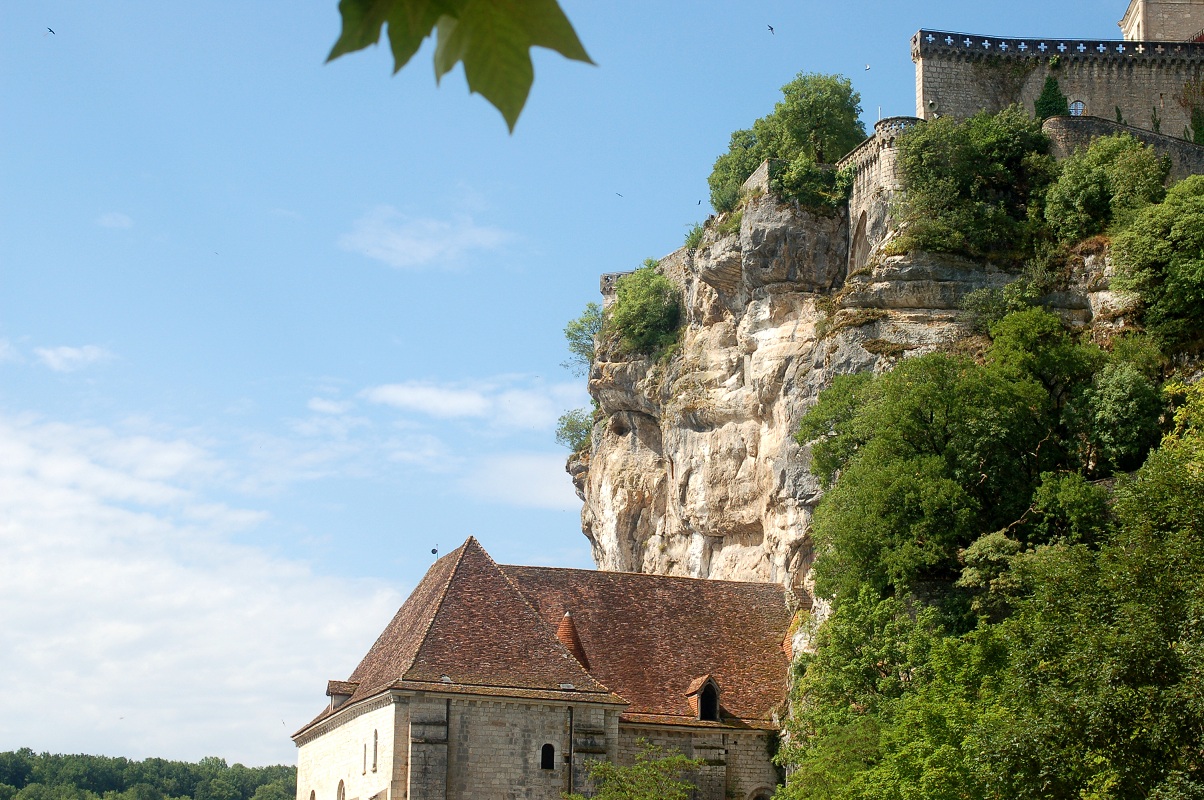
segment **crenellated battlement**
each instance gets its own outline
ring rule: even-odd
[[[912,39],[912,61],[930,55],[957,55],[974,61],[997,57],[1044,59],[1056,56],[1060,59],[1119,60],[1142,62],[1171,59],[1204,59],[1204,43],[1191,41],[1185,42],[1152,42],[1121,40],[1037,38],[1006,38],[932,30],[921,30]]]

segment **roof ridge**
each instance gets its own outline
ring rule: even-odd
[[[499,565],[504,571],[509,568],[525,570],[540,570],[566,572],[575,572],[600,575],[628,576],[646,579],[687,581],[711,584],[729,584],[777,587],[783,589],[787,588],[782,584],[774,581],[742,581],[726,579],[686,576],[616,570],[607,570],[566,567],[557,567],[526,565]]]
[[[397,676],[397,680],[402,680],[407,672],[411,669],[415,660],[422,649],[438,615],[451,584],[464,558],[470,543],[475,543],[480,547],[474,537],[470,535],[461,546],[444,558],[450,558],[455,555],[455,560],[448,572],[447,578],[440,590],[433,600],[432,604],[434,609],[426,623],[425,628],[418,640],[408,661]]]

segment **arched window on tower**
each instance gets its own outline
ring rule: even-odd
[[[345,795],[345,787],[344,783],[341,779],[338,785],[337,790],[336,800],[346,800]]]
[[[1085,104],[1082,100],[1076,100],[1069,104],[1069,112],[1071,116],[1084,116],[1086,111]]]
[[[378,731],[374,729],[373,738],[372,772],[376,772],[378,763],[378,746],[379,742],[378,735]]]
[[[543,745],[541,749],[541,769],[546,770],[551,770],[555,769],[555,749],[553,745],[549,743]]]

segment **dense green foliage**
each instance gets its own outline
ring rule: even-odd
[[[575,454],[587,450],[591,442],[591,438],[594,421],[594,412],[589,409],[582,408],[570,410],[561,415],[558,420],[555,435],[556,442],[566,447]]]
[[[1150,204],[1161,202],[1165,195],[1164,186],[1170,166],[1169,161],[1161,158],[1149,147],[1127,134],[1097,138],[1087,149],[1076,153],[1062,162],[1060,174],[1048,191],[1045,208],[1045,218],[1060,241],[1075,241],[1104,231],[1114,219],[1121,225],[1128,224],[1139,210]]]
[[[811,443],[814,470],[832,484],[814,516],[817,590],[832,600],[833,613],[816,632],[817,653],[799,661],[786,761],[796,768],[781,796],[787,800],[892,798],[1189,798],[1204,792],[1204,453],[1204,386],[1157,388],[1160,355],[1147,337],[1121,338],[1109,352],[1074,340],[1050,314],[1033,308],[1007,315],[990,327],[992,342],[981,362],[939,353],[904,361],[891,374],[840,378],[803,420],[799,440]]]
[[[605,323],[605,330],[616,338],[623,353],[653,355],[676,343],[681,313],[679,290],[671,281],[657,271],[658,262],[648,259],[643,267],[619,279],[616,284],[615,300],[608,313]]]
[[[590,763],[589,775],[597,791],[590,796],[595,800],[687,800],[695,790],[694,786],[685,779],[685,775],[703,765],[700,760],[690,759],[678,752],[669,752],[644,740],[639,740],[640,749],[633,764],[624,766],[615,764],[607,760],[597,760]],[[581,794],[565,795],[566,800],[586,800]]]
[[[569,349],[570,357],[560,365],[579,376],[587,374],[595,359],[595,341],[602,328],[603,322],[603,311],[597,303],[589,302],[580,316],[569,321],[563,331]]]
[[[1054,116],[1064,116],[1069,114],[1069,107],[1068,98],[1061,91],[1057,79],[1051,75],[1046,78],[1041,94],[1035,102],[1035,114],[1038,119],[1044,120]]]
[[[1045,190],[1056,176],[1056,165],[1048,153],[1048,141],[1039,124],[1016,105],[995,115],[980,113],[963,122],[946,116],[915,127],[899,137],[898,166],[906,192],[895,212],[902,227],[895,248],[959,253],[980,259],[1014,260],[1032,252],[1042,232],[1041,203]]]
[[[524,0],[520,2],[498,2],[494,0],[339,0],[342,30],[328,57],[328,61],[377,43],[386,24],[396,73],[409,61],[429,35],[438,35],[433,57],[437,81],[462,61],[470,92],[479,93],[501,112],[512,132],[529,93],[535,75],[529,52],[532,47],[549,48],[570,59],[593,63],[556,0]]]
[[[705,229],[704,223],[696,223],[688,231],[684,241],[684,246],[690,250],[695,250],[701,245]]]
[[[296,792],[296,768],[291,766],[249,768],[239,764],[228,766],[224,759],[210,757],[194,763],[152,759],[141,761],[101,756],[37,754],[27,748],[16,751],[0,753],[0,800],[171,800],[175,798],[192,798],[196,800],[294,800]]]
[[[1161,204],[1148,207],[1139,213],[1129,228],[1114,238],[1113,255],[1118,274],[1113,283],[1114,288],[1136,292],[1144,305],[1142,320],[1145,328],[1163,341],[1169,347],[1177,349],[1198,347],[1204,338],[1204,176],[1192,176],[1173,187]]]
[[[732,211],[739,202],[741,185],[764,160],[780,160],[772,179],[775,191],[780,197],[796,199],[811,208],[827,208],[838,204],[847,197],[847,188],[834,170],[826,166],[835,163],[865,139],[865,130],[860,120],[860,98],[848,79],[836,75],[801,74],[782,88],[783,100],[777,103],[772,113],[757,120],[751,129],[739,130],[731,135],[728,151],[718,158],[708,179],[712,206],[719,212]]]

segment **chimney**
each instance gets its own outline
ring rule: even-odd
[[[556,635],[559,640],[573,655],[585,670],[589,671],[590,667],[570,612],[566,611],[557,629]]]

